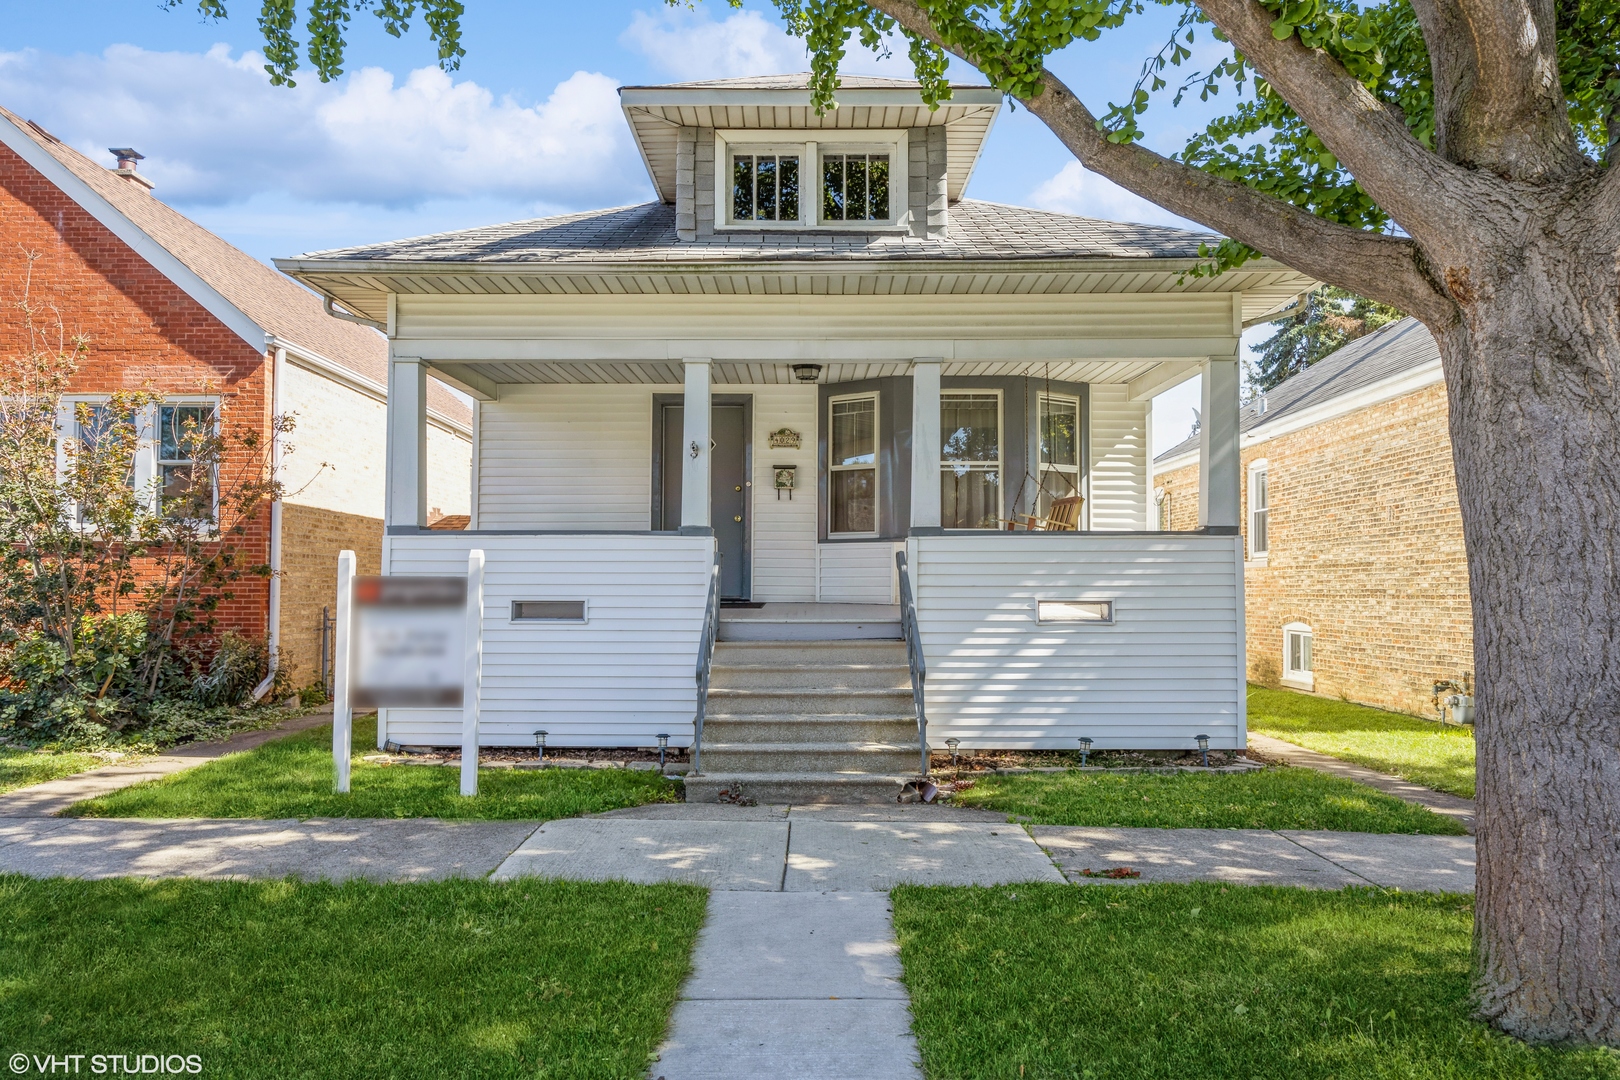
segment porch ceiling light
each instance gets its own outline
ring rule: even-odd
[[[794,377],[798,382],[813,383],[818,381],[823,368],[821,364],[794,364],[791,368]]]
[[[1200,734],[1195,737],[1202,759],[1203,766],[1208,768],[1208,756],[1209,736],[1206,734]]]
[[[1082,767],[1087,767],[1090,752],[1092,748],[1093,742],[1092,738],[1088,736],[1078,738],[1079,744],[1082,756]]]
[[[539,760],[543,760],[548,732],[542,728],[534,732],[534,736]]]

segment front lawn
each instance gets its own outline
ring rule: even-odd
[[[448,881],[428,884],[34,880],[0,877],[0,1051],[11,1054],[196,1055],[207,1077],[497,1077],[622,1078],[639,1077],[665,1029],[706,904],[702,888],[614,883]]]
[[[1251,731],[1282,739],[1312,750],[1407,779],[1414,783],[1469,798],[1475,796],[1475,746],[1472,727],[1450,726],[1345,702],[1284,690],[1250,687],[1248,694],[1248,726]]]
[[[974,786],[953,796],[952,805],[976,807],[1027,817],[1032,824],[1118,827],[1303,829],[1387,833],[1464,834],[1465,828],[1453,821],[1360,784],[1303,768],[1276,767],[1247,773],[1184,773],[1169,775],[1083,772],[995,775],[977,778]]]
[[[172,776],[134,786],[70,807],[69,815],[103,817],[333,818],[338,817],[547,820],[678,799],[680,785],[653,772],[612,769],[480,769],[479,794],[471,799],[460,797],[458,767],[369,763],[358,759],[376,746],[375,717],[355,719],[350,794],[334,793],[330,723]]]
[[[1620,1053],[1531,1048],[1469,1020],[1471,898],[1456,895],[1390,894],[1368,889],[1337,892],[1260,887],[1156,884],[1129,888],[1033,885],[987,888],[898,887],[892,894],[894,919],[923,1062],[930,1080],[1089,1078],[1113,1080],[1213,1080],[1219,1078],[1462,1080],[1615,1080],[1620,1077]]]
[[[0,746],[0,793],[69,776],[102,766],[105,762],[95,755],[86,753],[54,752]]]

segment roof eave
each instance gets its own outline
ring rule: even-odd
[[[807,88],[699,88],[623,87],[619,90],[622,107],[700,106],[753,104],[777,107],[812,106],[812,94]],[[836,95],[838,107],[919,105],[927,107],[918,89],[897,88],[841,88]],[[951,105],[1001,105],[1002,93],[991,87],[952,87]]]

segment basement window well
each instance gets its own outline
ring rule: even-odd
[[[566,621],[577,622],[586,622],[586,601],[580,600],[512,601],[511,620],[514,622]]]
[[[1044,624],[1055,623],[1110,624],[1114,622],[1113,601],[1077,601],[1041,600],[1036,602],[1038,622]]]

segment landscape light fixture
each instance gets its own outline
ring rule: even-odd
[[[945,740],[948,749],[951,756],[953,771],[959,771],[957,765],[957,756],[960,739],[953,737]]]
[[[822,364],[793,364],[791,368],[794,378],[798,381],[806,383],[814,383],[818,381],[822,370]]]
[[[666,751],[668,745],[669,735],[666,733],[661,733],[656,736],[658,742],[659,754],[659,765],[660,773],[664,772]]]
[[[534,736],[539,760],[543,761],[546,745],[547,731],[543,729],[539,729],[534,732]]]
[[[1206,734],[1201,734],[1194,737],[1202,757],[1203,767],[1208,767],[1208,754],[1209,736]]]
[[[1094,741],[1088,736],[1078,738],[1079,743],[1082,756],[1082,768],[1087,767],[1089,756]]]

